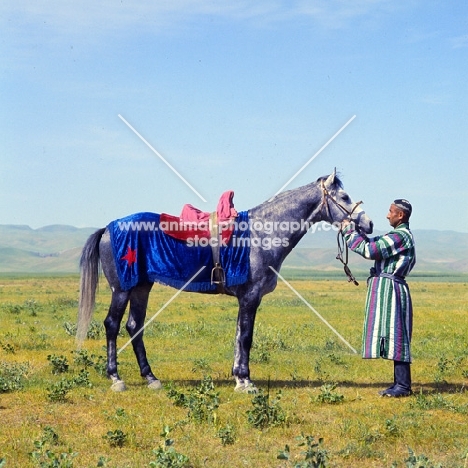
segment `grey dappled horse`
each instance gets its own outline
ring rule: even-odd
[[[233,366],[232,373],[236,381],[235,390],[249,393],[257,391],[250,379],[249,359],[257,310],[264,295],[273,291],[277,284],[277,275],[285,258],[297,244],[314,222],[339,223],[350,217],[363,232],[372,233],[373,223],[360,207],[344,191],[341,182],[334,171],[330,176],[320,178],[316,181],[302,187],[284,192],[248,211],[250,224],[269,226],[268,230],[251,229],[250,270],[248,281],[243,284],[223,289],[223,293],[237,297],[239,305]],[[122,318],[129,302],[130,308],[126,328],[132,340],[133,347],[140,369],[141,376],[147,379],[149,387],[155,389],[161,388],[161,382],[154,375],[148,362],[141,329],[144,325],[148,300],[153,283],[142,283],[127,291],[121,289],[114,259],[108,230],[104,228],[90,236],[83,249],[81,260],[81,285],[77,339],[80,344],[86,336],[93,312],[99,273],[99,259],[112,292],[111,304],[105,322],[107,345],[107,374],[113,383],[111,389],[118,391],[124,390],[125,386],[117,371],[117,349],[116,342]],[[272,239],[281,239],[281,242],[272,242]],[[292,227],[285,231],[284,226]]]

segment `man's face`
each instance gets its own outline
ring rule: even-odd
[[[395,228],[396,227],[401,223],[404,216],[404,213],[393,204],[391,204],[387,215],[387,219],[388,219],[391,226]]]

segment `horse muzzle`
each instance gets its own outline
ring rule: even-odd
[[[362,212],[357,213],[357,215],[353,220],[355,224],[359,229],[361,231],[367,234],[371,234],[373,231],[373,224],[372,220],[368,217],[364,211],[360,211]]]

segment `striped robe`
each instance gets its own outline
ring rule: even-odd
[[[382,358],[399,361],[411,362],[410,346],[412,334],[413,311],[409,288],[405,281],[401,283],[390,278],[379,276],[381,273],[393,275],[404,279],[414,267],[416,259],[414,240],[408,224],[403,223],[384,235],[369,239],[364,234],[357,232],[352,224],[344,228],[343,233],[349,248],[364,257],[375,261],[368,283],[366,302],[362,350],[363,359]]]

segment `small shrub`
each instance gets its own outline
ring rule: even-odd
[[[110,414],[106,411],[104,411],[105,416],[106,414],[107,419],[111,420],[120,421],[127,418],[127,414],[125,410],[124,409],[119,407],[118,409],[117,407],[114,414]]]
[[[47,425],[48,426],[45,426],[43,430],[43,434],[41,438],[41,441],[45,443],[49,443],[51,445],[58,445],[59,443],[59,436],[56,432],[52,427]]]
[[[79,351],[74,351],[72,352],[74,356],[74,363],[77,365],[85,367],[83,368],[93,367],[94,363],[93,359],[94,355],[89,356],[88,351],[86,350],[77,350]]]
[[[327,384],[323,385],[320,389],[321,393],[316,397],[316,401],[321,403],[336,404],[344,402],[344,396],[334,391],[337,386],[334,382],[333,384]]]
[[[92,320],[89,327],[87,334],[87,339],[99,339],[105,335],[105,329],[103,323],[93,320]],[[75,323],[65,322],[64,321],[63,326],[66,333],[71,336],[75,336],[77,331],[77,327]]]
[[[192,372],[196,373],[197,371],[210,372],[212,371],[211,367],[208,362],[206,358],[201,358],[199,359],[195,359],[193,363]]]
[[[76,324],[68,322],[64,322],[63,325],[65,332],[70,336],[75,336],[77,331],[77,327]]]
[[[327,339],[324,348],[327,350],[336,350],[340,349],[340,346],[335,340],[331,339]]]
[[[408,448],[409,454],[408,458],[404,460],[407,468],[442,468],[442,464],[435,464],[432,462],[423,454],[416,456],[411,448]]]
[[[50,447],[59,445],[59,436],[52,427],[46,426],[43,431],[42,437],[38,440],[35,440],[33,443],[35,450],[29,454],[34,463],[41,468],[73,468],[73,460],[78,454],[73,452],[71,448],[64,452],[57,454],[52,451]]]
[[[32,350],[44,350],[50,348],[52,342],[51,337],[44,333],[40,333],[35,336],[31,336],[28,341],[23,344],[22,347],[23,349]]]
[[[15,347],[9,343],[2,343],[1,345],[2,349],[7,353],[5,354],[15,354]]]
[[[189,413],[189,418],[194,420],[197,422],[213,422],[215,417],[214,412],[219,406],[219,392],[215,392],[214,385],[211,376],[206,376],[202,381],[198,387],[196,387],[189,397],[188,403]]]
[[[87,334],[87,338],[90,339],[95,339],[95,340],[99,339],[105,335],[105,331],[104,324],[101,322],[97,322],[99,321],[92,320],[89,327]]]
[[[174,405],[178,407],[185,407],[187,404],[187,399],[186,395],[179,390],[174,387],[172,383],[168,386],[167,394],[168,398],[172,399]]]
[[[81,369],[79,373],[79,374],[74,377],[73,376],[72,382],[73,386],[82,387],[86,387],[91,388],[92,384],[89,379],[89,372],[84,369]]]
[[[21,313],[24,308],[24,306],[17,304],[16,304],[7,303],[2,305],[2,309],[11,314],[15,314],[16,315]]]
[[[107,462],[111,460],[110,459],[106,457],[102,456],[99,457],[96,467],[102,467],[106,466]]]
[[[432,394],[434,395],[425,394],[421,391],[415,394],[415,398],[410,402],[410,407],[424,410],[443,409],[451,411],[458,413],[464,414],[468,412],[468,405],[456,405],[441,394],[440,393]]]
[[[188,408],[188,418],[196,423],[206,422],[213,423],[216,418],[215,411],[219,406],[219,392],[215,392],[214,385],[211,376],[205,376],[200,385],[195,388],[186,394],[171,387],[168,391],[168,397],[173,400],[174,404],[177,406]]]
[[[47,394],[47,399],[52,402],[65,402],[67,399],[67,395],[73,387],[73,382],[63,378],[59,381],[54,383],[47,388],[48,393]]]
[[[284,424],[286,420],[285,414],[279,403],[282,395],[280,390],[278,392],[275,399],[270,402],[270,396],[269,391],[265,394],[261,389],[258,394],[252,399],[253,409],[247,411],[248,423],[252,426],[258,429],[264,429],[270,426],[278,426]]]
[[[74,363],[78,365],[82,366],[86,369],[92,367],[100,376],[105,376],[107,372],[107,361],[106,357],[102,356],[96,356],[93,354],[89,355],[87,350],[73,351],[74,357]]]
[[[348,368],[348,367],[342,358],[334,353],[334,352],[330,353],[329,353],[327,357],[329,358],[332,363],[338,365],[338,366],[342,366],[346,368]]]
[[[111,459],[104,456],[102,454],[99,458],[97,465],[96,465],[97,467],[106,466],[108,461]]]
[[[50,363],[52,367],[52,374],[56,374],[55,375],[68,372],[69,368],[69,364],[67,359],[66,357],[62,355],[58,356],[54,355],[49,355],[48,354],[47,359]]]
[[[189,458],[185,455],[179,453],[173,448],[174,440],[168,437],[172,429],[168,426],[164,426],[161,436],[165,438],[163,446],[159,446],[157,449],[153,450],[153,454],[156,456],[156,460],[150,462],[149,465],[152,468],[190,468],[191,466]]]
[[[107,358],[104,356],[97,356],[96,360],[93,365],[94,370],[100,375],[102,376],[106,376],[107,374]]]
[[[400,430],[394,417],[391,419],[386,419],[385,424],[385,429],[388,436],[392,437],[396,437],[400,434]]]
[[[379,429],[374,429],[370,427],[366,424],[364,422],[358,421],[357,438],[362,446],[368,446],[372,444],[381,439],[382,435],[378,430]]]
[[[219,429],[216,435],[221,441],[221,442],[223,446],[232,445],[235,443],[235,431],[232,425],[228,424],[226,426]]]
[[[458,369],[464,358],[461,356],[450,359],[444,355],[439,358],[436,366],[437,368],[434,379],[436,383],[446,383],[444,376],[452,374],[456,369]]]
[[[280,451],[277,457],[277,459],[288,461],[290,465],[296,468],[326,468],[328,461],[328,451],[322,448],[323,438],[319,438],[317,443],[312,436],[306,436],[302,435],[296,438],[299,442],[298,446],[306,449],[301,452],[304,457],[303,461],[299,463],[294,462],[290,459],[291,457],[290,449],[289,445],[286,445],[284,450]]]
[[[27,374],[29,370],[29,363],[17,363],[11,364],[4,362],[0,362],[0,393],[4,393],[16,391],[21,390],[24,386],[24,381]]]
[[[252,355],[251,360],[254,362],[266,363],[270,361],[272,351],[279,350],[285,350],[289,349],[283,338],[284,333],[275,329],[265,329],[262,324],[258,324],[255,333],[255,337],[252,348]]]
[[[368,459],[383,458],[384,455],[383,452],[376,450],[367,444],[362,444],[351,442],[346,445],[344,449],[337,451],[339,455],[346,459],[351,457],[361,459]]]
[[[323,368],[323,357],[318,357],[315,361],[313,368],[318,380],[322,382],[323,382],[327,381],[330,377],[329,373],[325,370]]]
[[[78,305],[78,300],[74,298],[61,297],[57,297],[53,302],[53,304],[58,306],[62,308],[71,308],[75,309]]]
[[[32,299],[28,299],[30,300],[26,300],[24,305],[26,310],[28,310],[30,315],[33,316],[37,316],[37,312],[39,308],[39,307],[38,303],[34,300]]]
[[[115,416],[118,418],[125,418],[127,415],[124,409],[119,407],[119,408],[116,409]]]
[[[108,431],[102,438],[106,439],[111,447],[123,447],[127,440],[127,434],[125,434],[122,430],[118,429],[117,429],[113,431]]]
[[[63,452],[59,454],[54,453],[52,450],[43,448],[40,444],[34,443],[36,450],[30,453],[31,459],[41,468],[73,468],[73,460],[78,454],[73,452],[71,448],[68,448],[67,452]]]

